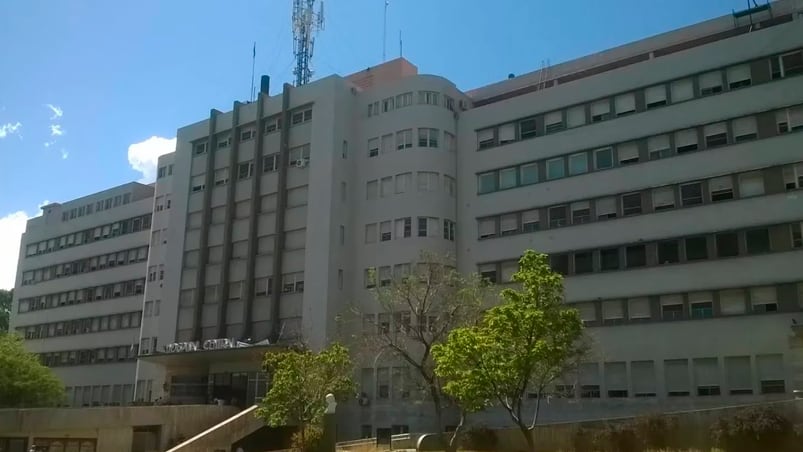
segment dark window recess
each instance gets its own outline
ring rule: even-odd
[[[778,58],[772,58],[770,61],[771,75],[772,79],[778,79],[782,77],[780,62],[780,57],[776,57]]]
[[[522,140],[525,139],[532,138],[537,136],[537,125],[535,119],[528,119],[519,122],[520,133],[520,137]],[[482,149],[482,143],[481,146]]]
[[[691,394],[687,391],[670,391],[667,393],[668,397],[683,397],[688,396]]]
[[[727,133],[720,133],[718,134],[710,135],[705,137],[706,145],[707,148],[711,148],[719,146],[727,145]]]
[[[763,380],[760,382],[761,390],[761,394],[781,394],[786,392],[784,380]]]
[[[590,213],[590,208],[586,208],[584,209],[578,209],[572,211],[572,224],[579,224],[588,223],[591,218]]]
[[[746,231],[745,235],[747,247],[747,253],[752,254],[765,253],[771,251],[769,232],[769,229],[757,229]]]
[[[562,227],[567,225],[567,206],[558,206],[549,208],[549,220],[550,228]]]
[[[591,122],[594,123],[599,122],[610,119],[611,115],[610,113],[602,113],[604,114],[593,115],[591,118]]]
[[[702,193],[702,183],[694,183],[692,184],[681,185],[681,201],[683,206],[686,206],[702,204],[703,200]]]
[[[480,276],[485,280],[490,283],[494,284],[497,283],[497,272],[494,270],[490,270],[486,271],[480,272]]]
[[[652,392],[647,392],[643,393],[636,393],[633,395],[637,398],[654,397],[656,397],[656,393]]]
[[[547,124],[545,127],[546,134],[556,133],[565,129],[565,125],[562,121],[560,122],[551,124]]]
[[[698,143],[693,143],[695,144],[691,144],[677,147],[677,152],[678,154],[682,154],[688,152],[696,151],[698,148]]]
[[[733,188],[726,188],[728,189],[715,190],[711,191],[711,198],[712,202],[714,202],[733,199]]]
[[[706,237],[694,237],[685,239],[686,251],[686,259],[690,261],[707,259],[708,257],[707,242]]]
[[[627,398],[628,396],[628,391],[626,390],[608,390],[607,394],[609,398]]]
[[[552,270],[562,275],[567,275],[569,272],[569,254],[559,254],[557,255],[550,255],[550,263]]]
[[[780,59],[782,60],[784,72],[784,76],[787,77],[792,75],[803,74],[803,51],[797,51],[792,53],[781,56]]]
[[[724,90],[722,86],[712,86],[714,87],[705,88],[701,89],[701,96],[706,96],[720,93]]]
[[[617,270],[620,268],[619,261],[619,248],[600,249],[600,266],[602,271],[609,270]]]
[[[427,235],[427,218],[425,217],[419,217],[418,220],[418,237],[426,237]]]
[[[778,307],[777,303],[764,303],[760,304],[754,304],[752,309],[754,313],[759,313],[778,312]]]
[[[600,385],[581,385],[580,398],[600,398]]]
[[[663,150],[653,151],[649,153],[649,160],[658,160],[664,158],[671,157],[672,153],[671,149],[665,149]]]
[[[622,203],[623,213],[625,216],[629,215],[642,214],[641,193],[632,193],[634,194],[623,195],[621,199],[622,199]]]
[[[662,320],[679,320],[683,319],[683,304],[674,304],[672,305],[662,305],[661,309]]]
[[[666,241],[657,243],[658,253],[658,264],[666,264],[675,263],[679,262],[679,243],[676,241]]]
[[[720,386],[697,386],[697,396],[720,396]]]
[[[726,233],[721,233],[716,235],[716,241],[717,257],[729,257],[738,256],[739,252],[738,247],[738,235],[734,232],[730,232]]]
[[[753,394],[753,393],[752,389],[732,389],[729,391],[730,395],[748,395]]]
[[[646,266],[646,245],[634,245],[626,247],[626,264],[627,268],[631,268],[640,267]]]
[[[754,140],[758,138],[758,137],[757,133],[751,133],[747,134],[741,135],[733,137],[736,143],[740,143]]]
[[[667,99],[657,101],[646,104],[646,108],[649,109],[667,105]]]
[[[593,253],[590,251],[586,252],[579,252],[574,254],[574,270],[575,274],[589,273],[593,271]]]
[[[713,306],[712,302],[703,302],[701,303],[694,303],[690,305],[691,317],[694,319],[713,318]]]
[[[729,90],[733,90],[738,89],[743,87],[747,87],[751,85],[751,81],[750,79],[747,79],[738,81],[730,83],[729,84]]]

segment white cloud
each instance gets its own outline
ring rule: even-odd
[[[60,107],[52,105],[53,104],[45,104],[45,106],[51,110],[53,114],[50,119],[53,120],[60,118],[63,116],[63,111]]]
[[[60,151],[62,160],[66,160],[69,156],[69,152],[64,149],[61,149]]]
[[[8,123],[0,125],[0,139],[16,133],[17,134],[22,125],[19,121],[15,123]]]
[[[176,142],[176,138],[168,138],[153,136],[143,141],[133,144],[128,147],[128,159],[129,163],[133,169],[142,173],[142,177],[139,181],[143,183],[148,183],[153,182],[156,178],[158,159],[159,156],[175,151]]]
[[[64,134],[64,131],[59,124],[51,124],[50,127],[51,132],[51,136],[60,136]]]
[[[56,143],[56,141],[54,140],[47,142],[44,143],[44,147],[47,148],[48,148]]]
[[[16,275],[16,270],[19,253],[20,242],[21,236],[25,229],[26,223],[29,217],[24,211],[17,211],[0,218],[0,289],[10,289],[14,287]]]

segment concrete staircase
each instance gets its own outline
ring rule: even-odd
[[[254,416],[254,412],[258,405],[254,405],[211,427],[189,439],[168,450],[167,452],[228,452],[231,448],[232,444],[245,437],[253,433],[258,429],[266,425]]]

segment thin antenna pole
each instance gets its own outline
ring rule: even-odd
[[[256,49],[256,45],[255,41],[253,45],[252,60],[252,72],[251,83],[250,100],[254,102],[255,94],[255,89],[254,85],[255,81],[255,65]]]
[[[399,29],[399,57],[401,58],[403,54],[402,34],[402,33],[401,29],[400,31]]]
[[[384,5],[383,28],[383,47],[382,62],[386,61],[386,49],[387,27],[387,15],[389,3],[389,0],[385,0]]]

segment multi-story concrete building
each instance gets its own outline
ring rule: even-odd
[[[11,315],[11,329],[24,336],[29,350],[39,354],[45,364],[52,367],[67,389],[67,402],[73,406],[124,405],[132,402],[139,332],[142,314],[142,304],[153,198],[153,187],[137,183],[130,183],[61,204],[53,203],[42,207],[42,215],[29,220],[21,244],[13,309]]]
[[[722,405],[786,397],[801,386],[801,343],[791,329],[803,306],[803,162],[803,19],[794,1],[783,1],[722,17],[462,93],[444,77],[419,74],[414,66],[401,58],[346,77],[330,76],[271,97],[264,88],[254,103],[235,102],[230,112],[212,110],[208,119],[178,129],[176,154],[160,158],[137,380],[137,398],[206,403],[216,398],[247,406],[265,391],[259,355],[273,346],[302,340],[314,348],[359,332],[339,320],[356,304],[370,314],[374,271],[380,283],[408,270],[423,249],[456,256],[459,271],[480,273],[501,285],[508,281],[523,250],[530,248],[550,254],[555,270],[565,274],[565,300],[580,310],[595,349],[577,373],[556,384],[542,418],[562,420]],[[379,430],[428,430],[434,425],[426,403],[403,389],[408,371],[388,354],[358,358],[362,403],[348,405],[344,436],[372,435]],[[491,411],[475,419],[493,425],[505,420]]]

